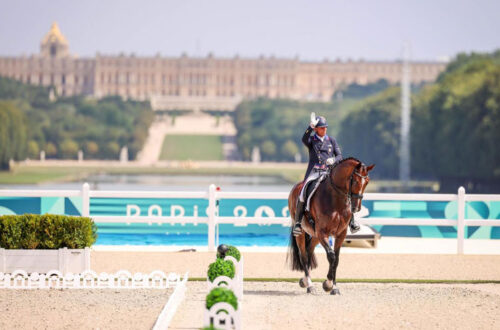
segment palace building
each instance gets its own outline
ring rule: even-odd
[[[352,83],[365,84],[385,79],[392,83],[398,83],[402,76],[402,63],[398,61],[334,61],[326,60],[318,62],[301,61],[297,58],[289,59],[271,57],[247,58],[236,56],[232,58],[219,58],[210,54],[206,57],[191,57],[184,55],[177,57],[138,57],[134,55],[104,55],[98,54],[93,58],[80,58],[71,54],[69,50],[69,44],[56,23],[52,23],[50,30],[42,40],[39,54],[19,57],[0,57],[0,75],[12,78],[29,84],[53,86],[59,96],[86,95],[98,98],[110,95],[119,95],[124,98],[140,100],[150,100],[154,110],[180,110],[184,109],[207,110],[232,110],[241,100],[259,97],[284,98],[307,101],[329,101],[336,90]],[[410,66],[412,83],[432,82],[444,70],[446,63],[438,62],[412,62]]]

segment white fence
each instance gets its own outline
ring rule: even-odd
[[[248,199],[285,200],[289,197],[287,192],[219,192],[214,185],[210,185],[208,191],[189,192],[177,191],[164,192],[160,191],[94,191],[89,189],[89,185],[84,183],[81,190],[0,190],[0,197],[82,197],[82,216],[90,216],[90,198],[171,198],[204,199],[208,200],[208,206],[206,210],[206,216],[196,214],[192,216],[176,215],[170,216],[154,215],[152,211],[146,216],[135,215],[127,216],[91,216],[96,223],[164,223],[197,224],[202,223],[208,225],[208,247],[209,251],[215,251],[218,224],[232,224],[240,226],[251,224],[258,224],[262,225],[279,224],[285,226],[290,226],[290,219],[287,208],[283,208],[281,216],[246,215],[243,209],[240,214],[233,216],[219,216],[217,202],[223,199]],[[366,193],[363,200],[416,201],[457,201],[457,220],[451,219],[392,218],[388,217],[374,218],[359,218],[359,222],[366,225],[431,226],[450,226],[457,227],[457,254],[464,254],[464,234],[466,226],[500,226],[500,221],[495,221],[479,219],[465,219],[465,206],[467,201],[500,201],[500,195],[470,194],[465,194],[465,189],[460,187],[457,194],[403,194],[381,193]]]

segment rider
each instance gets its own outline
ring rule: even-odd
[[[326,135],[328,125],[325,118],[321,116],[316,117],[314,111],[311,115],[310,125],[306,130],[302,138],[302,142],[309,149],[309,162],[304,181],[304,184],[300,192],[297,202],[297,206],[295,216],[295,225],[293,229],[294,236],[299,236],[302,232],[301,222],[303,217],[305,200],[304,199],[305,187],[309,182],[318,178],[327,171],[329,165],[333,165],[342,159],[341,150],[334,138]],[[354,219],[352,215],[350,223],[351,234],[357,232],[360,228],[358,223]],[[315,134],[311,134],[314,129]]]

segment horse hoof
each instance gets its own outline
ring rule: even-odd
[[[301,288],[306,288],[307,286],[304,280],[304,278],[302,278],[299,280],[299,284]]]
[[[337,288],[333,289],[330,293],[332,295],[340,295],[340,290]]]
[[[307,289],[307,293],[314,293],[314,287],[308,287]]]
[[[333,282],[331,282],[327,280],[326,279],[323,283],[323,288],[325,292],[330,292],[332,290],[333,286]]]

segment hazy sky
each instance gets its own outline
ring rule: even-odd
[[[0,55],[16,55],[38,53],[41,39],[49,29],[52,22],[56,20],[70,44],[70,51],[81,56],[94,56],[97,51],[104,54],[133,53],[140,55],[150,55],[177,56],[184,52],[189,55],[204,56],[211,51],[217,56],[233,56],[237,54],[244,57],[266,56],[293,57],[297,55],[302,59],[342,58],[390,60],[401,57],[403,42],[408,41],[411,45],[413,59],[434,60],[442,56],[452,56],[461,51],[491,51],[500,47],[500,0],[371,0],[367,1],[261,0],[242,1],[234,0],[206,0],[202,1],[180,0],[137,1],[133,0],[0,0]]]

